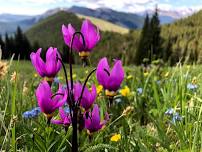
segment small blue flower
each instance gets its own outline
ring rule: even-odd
[[[161,81],[162,80],[159,80],[155,82],[159,85],[160,85]]]
[[[24,112],[22,115],[22,117],[26,119],[33,118],[37,117],[41,112],[40,107],[35,107],[37,108],[33,108],[32,110]]]
[[[142,88],[137,88],[137,90],[138,94],[142,94],[143,90]]]
[[[169,115],[170,116],[174,114],[175,110],[173,108],[169,108],[165,113],[165,115]]]
[[[70,113],[70,108],[67,106],[65,106],[63,110],[64,110],[66,114]]]
[[[175,125],[176,121],[182,121],[182,117],[180,116],[178,112],[177,112],[173,115],[172,120],[172,121]]]
[[[197,89],[198,87],[198,85],[190,83],[189,84],[188,82],[187,87],[189,90],[193,90],[193,91]]]

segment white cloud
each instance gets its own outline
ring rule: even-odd
[[[117,10],[128,12],[136,12],[145,10],[148,6],[150,6],[154,7],[155,5],[159,0],[65,0],[72,3],[76,3],[89,8],[96,9],[94,8],[104,7],[111,8]]]
[[[202,6],[199,5],[195,6],[181,6],[184,4],[178,5],[174,5],[173,0],[1,0],[0,5],[0,13],[5,12],[19,14],[39,14],[44,12],[48,9],[51,9],[55,7],[68,7],[73,5],[77,5],[94,9],[101,7],[105,7],[120,11],[129,12],[133,13],[142,12],[149,9],[149,10],[153,10],[154,9],[156,4],[158,4],[159,9],[168,11],[173,10],[182,10],[182,11],[186,10],[186,13],[193,10],[198,10],[202,8]],[[184,0],[179,0],[180,3]]]

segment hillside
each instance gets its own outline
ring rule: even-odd
[[[50,46],[54,46],[60,49],[60,51],[64,51],[64,46],[65,46],[63,39],[62,33],[61,32],[61,28],[62,24],[66,24],[71,23],[75,26],[77,30],[80,30],[81,22],[82,24],[82,19],[71,13],[63,12],[65,11],[61,11],[59,12],[46,18],[47,19],[42,20],[27,31],[26,34],[28,38],[33,45],[36,41],[39,43],[40,47],[46,48]],[[100,57],[107,56],[111,58],[111,59],[115,58],[119,58],[124,54],[126,53],[127,45],[130,45],[130,50],[128,50],[127,49],[128,53],[131,51],[130,59],[133,60],[134,54],[134,48],[136,44],[137,46],[138,39],[136,38],[131,38],[131,36],[127,35],[129,34],[125,35],[119,33],[106,31],[101,31],[101,40],[94,50],[96,50],[95,52],[93,51],[91,56],[92,56],[91,60],[92,64],[96,64]],[[134,34],[134,37],[138,37],[138,34]],[[78,58],[78,54],[74,56]],[[104,24],[106,23],[102,21],[103,25]],[[66,51],[68,49],[66,48],[65,48]]]
[[[126,28],[124,28],[115,24],[109,22],[104,20],[93,17],[83,15],[79,14],[76,14],[79,18],[84,19],[88,19],[92,21],[92,23],[99,27],[99,29],[101,29],[103,31],[108,31],[115,32],[123,34],[128,33],[129,30]]]
[[[193,15],[175,22],[175,23],[169,25],[163,26],[162,27],[162,37],[165,39],[164,46],[168,44],[168,42],[170,43],[170,47],[168,48],[172,51],[172,55],[175,60],[179,60],[181,59],[182,61],[186,60],[188,61],[192,59],[196,60],[200,63],[202,63],[202,11],[198,11],[200,12],[193,14]]]
[[[46,18],[47,19],[42,20],[27,31],[26,34],[29,40],[33,43],[36,41],[40,44],[39,45],[45,48],[49,46],[58,46],[61,50],[63,46],[63,39],[61,31],[62,24],[65,24],[72,23],[78,30],[82,21],[75,15],[71,13],[62,12],[62,11],[53,15]]]
[[[144,17],[141,16],[136,14],[130,13],[120,12],[107,8],[89,9],[89,8],[74,6],[66,10],[73,13],[81,14],[87,16],[91,16],[93,17],[102,19],[108,21],[112,23],[126,28],[133,29],[141,28],[143,24],[144,20]]]

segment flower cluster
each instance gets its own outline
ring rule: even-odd
[[[41,112],[41,111],[40,107],[36,107],[36,108],[31,109],[33,110],[27,111],[22,114],[23,118],[27,119],[30,118],[34,118],[38,116]]]
[[[90,135],[95,132],[100,130],[106,124],[109,119],[107,111],[103,120],[101,120],[100,111],[99,106],[95,102],[98,95],[103,88],[105,91],[106,95],[112,98],[116,95],[117,90],[119,89],[122,82],[124,78],[124,72],[121,60],[115,60],[113,68],[112,67],[111,71],[106,57],[102,58],[99,62],[97,68],[88,74],[86,81],[82,84],[79,82],[73,82],[73,78],[71,60],[70,61],[70,77],[67,76],[67,73],[61,58],[59,51],[55,47],[50,47],[46,53],[46,62],[40,56],[42,50],[38,49],[35,53],[31,53],[30,57],[36,71],[43,79],[36,90],[36,97],[39,106],[41,110],[46,116],[49,124],[50,123],[56,124],[64,126],[67,129],[71,124],[73,128],[73,137],[75,132],[74,130],[86,128]],[[99,31],[89,20],[85,20],[82,25],[81,32],[75,32],[75,30],[71,24],[68,24],[68,26],[62,25],[62,31],[64,38],[65,43],[70,47],[70,59],[71,57],[72,49],[79,53],[79,55],[82,59],[86,59],[90,54],[92,50],[100,40],[100,35]],[[98,91],[93,83],[90,90],[86,85],[86,84],[90,76],[96,69],[96,77],[99,83],[99,89]],[[64,71],[65,75],[66,85],[61,84],[59,80],[56,76],[62,67]],[[58,88],[57,92],[53,92],[52,86],[53,83],[57,84]],[[59,109],[59,119],[54,118],[54,114],[57,109]],[[64,110],[65,105],[69,107],[68,111]],[[75,145],[73,141],[73,149]],[[75,35],[80,33],[80,36]],[[22,114],[26,116],[29,114]]]
[[[172,119],[172,123],[175,124],[177,120],[178,121],[182,121],[182,117],[180,116],[178,112],[176,112],[173,108],[169,108],[168,110],[167,108],[167,112],[166,110],[165,115],[167,115],[171,117]]]

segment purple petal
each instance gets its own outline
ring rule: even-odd
[[[108,62],[107,63],[107,58],[105,57],[101,59],[98,64],[96,74],[97,79],[99,83],[99,84],[103,85],[103,86],[106,90],[108,79],[109,79],[109,75],[107,73],[104,69],[105,69],[109,72],[110,72],[110,68]]]
[[[57,61],[57,71],[61,71],[60,70],[62,67],[62,65],[60,61],[58,59]],[[62,59],[58,51],[57,50],[57,54],[58,58]]]
[[[61,106],[59,109],[59,112],[61,120],[64,120],[67,115]]]
[[[57,61],[56,56],[57,52],[57,48],[54,48],[50,47],[47,52],[46,55],[46,72],[47,76],[54,77],[57,73]]]
[[[40,47],[35,54],[33,51],[30,56],[31,60],[32,63],[36,70],[42,78],[43,77],[45,76],[45,64],[41,58],[40,56],[41,52],[42,49]]]
[[[100,39],[99,29],[94,26],[90,21],[91,20],[84,20],[81,28],[81,32],[84,36],[86,44],[86,49],[87,47],[88,51],[91,51],[93,49]],[[82,42],[82,40],[80,37],[80,41]]]
[[[95,104],[91,115],[91,119],[90,116],[87,120],[85,117],[85,126],[90,132],[94,132],[97,131],[102,128],[102,125],[100,123],[100,119],[99,108],[97,104]]]
[[[108,80],[107,87],[110,91],[117,91],[119,88],[124,78],[124,71],[122,66],[122,62],[119,60],[118,59],[115,63],[115,64],[111,72],[110,76]]]
[[[68,24],[68,28],[64,25],[62,25],[62,31],[65,43],[70,47],[71,40],[73,35],[75,32],[75,30],[71,24]],[[73,42],[73,47],[72,45],[73,49],[75,49],[77,51],[82,51],[83,47],[82,42],[81,44],[77,35],[76,35]]]
[[[63,124],[63,120],[56,120],[52,119],[51,122],[51,123],[59,125],[62,125]]]
[[[92,112],[92,124],[96,125],[99,124],[100,124],[100,115],[99,108],[97,104],[95,104]]]
[[[83,87],[82,84],[81,84],[78,82],[74,84],[74,98],[76,102],[79,98],[81,94],[82,88]]]
[[[102,126],[106,124],[109,120],[109,115],[106,111],[105,116],[104,120],[101,122],[101,124]]]
[[[51,91],[49,84],[45,81],[42,81],[39,85],[36,91],[36,96],[38,103],[38,104],[41,109],[41,111],[47,114],[52,114],[50,113],[54,112],[53,105],[51,99],[52,94]]]
[[[71,118],[68,114],[68,116],[66,116],[63,122],[64,125],[66,126],[71,124]]]
[[[81,102],[82,107],[85,108],[86,111],[88,111],[88,110],[94,102],[96,98],[97,94],[95,85],[92,86],[92,91],[89,91],[86,86],[84,92]]]
[[[65,95],[58,95],[57,94],[56,98],[52,99],[54,101],[52,101],[54,105],[53,108],[56,109],[64,105],[67,99],[67,93],[65,89],[63,92],[59,92],[58,90],[58,93],[61,93]],[[57,96],[60,96],[59,99]]]

